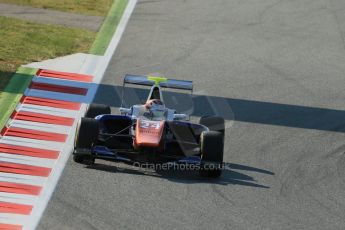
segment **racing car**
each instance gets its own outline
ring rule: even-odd
[[[90,104],[85,114],[78,123],[73,154],[73,161],[88,165],[94,164],[96,159],[106,160],[130,164],[139,163],[165,164],[169,163],[195,165],[201,176],[215,178],[220,176],[222,172],[224,141],[224,118],[213,116],[202,116],[198,124],[190,122],[189,114],[178,113],[173,109],[165,107],[163,89],[181,90],[193,94],[193,81],[169,79],[162,77],[158,77],[134,75],[126,75],[123,82],[122,91],[123,93],[128,84],[151,87],[145,103],[132,105],[128,108],[121,106],[118,114],[111,114],[110,106],[99,104]],[[122,93],[122,100],[121,105],[123,105],[124,94]]]

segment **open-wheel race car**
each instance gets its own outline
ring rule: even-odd
[[[131,84],[151,87],[146,103],[133,105],[129,108],[119,107],[120,115],[111,114],[110,106],[98,104],[90,104],[85,115],[80,121],[77,128],[73,157],[75,162],[91,165],[98,159],[122,162],[134,165],[147,163],[158,164],[184,164],[197,166],[201,176],[210,177],[220,177],[222,170],[225,126],[223,117],[207,116],[200,118],[199,124],[191,123],[187,114],[181,114],[172,109],[166,107],[163,98],[163,88],[193,92],[193,85],[191,81],[167,79],[168,78],[133,75],[125,75],[123,86],[123,92],[127,84]]]

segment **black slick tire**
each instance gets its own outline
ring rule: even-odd
[[[94,118],[99,115],[106,114],[111,114],[111,111],[110,106],[105,105],[101,104],[90,104],[88,107],[87,112],[86,110],[85,117],[88,118]]]
[[[201,160],[200,176],[204,177],[213,178],[217,178],[221,176],[223,159],[224,145],[223,137],[222,133],[215,131],[206,131],[201,134],[200,144]]]
[[[75,149],[91,149],[94,144],[97,143],[98,136],[99,132],[99,125],[97,120],[90,118],[82,118],[78,126],[75,141]],[[78,163],[89,164],[93,164],[95,160],[90,154],[90,156],[78,155],[74,155],[73,160]]]

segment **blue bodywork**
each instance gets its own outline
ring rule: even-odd
[[[129,163],[133,163],[135,162],[126,157],[120,156],[116,153],[115,153],[108,148],[104,146],[96,146],[91,149],[91,154],[97,157],[105,160],[109,160],[122,162]],[[191,164],[200,165],[201,163],[201,157],[199,156],[187,156],[189,157],[184,157],[180,159],[175,161],[171,161],[170,163],[184,164]]]
[[[100,129],[102,133],[111,133],[111,130],[113,130],[115,121],[118,122],[122,123],[125,122],[129,124],[132,124],[132,118],[131,116],[123,115],[114,115],[107,114],[103,115],[99,115],[94,118],[99,122],[100,126]]]
[[[118,119],[119,120],[131,120],[133,119],[129,116],[125,115],[117,115],[105,114],[103,115],[99,115],[95,117],[95,119],[101,122],[108,120]]]
[[[106,160],[114,161],[118,161],[128,163],[134,163],[134,160],[126,156],[125,151],[121,151],[117,152],[105,146],[98,145],[91,148],[91,153],[94,157]],[[123,115],[112,115],[107,114],[103,115],[99,115],[94,118],[99,121],[101,132],[107,133],[110,127],[107,127],[107,122],[112,121],[126,121],[131,123],[135,122],[131,116]],[[201,161],[201,157],[198,155],[194,155],[192,156],[183,156],[179,159],[171,159],[167,162],[178,164],[191,164],[200,165]],[[205,130],[205,127],[201,125],[188,122],[184,121],[171,121],[176,125],[180,126],[189,127],[196,132],[201,132]]]

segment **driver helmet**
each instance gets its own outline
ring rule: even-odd
[[[146,109],[153,111],[160,111],[165,110],[165,106],[163,102],[161,100],[157,99],[150,99],[152,100],[148,100],[145,105]]]

